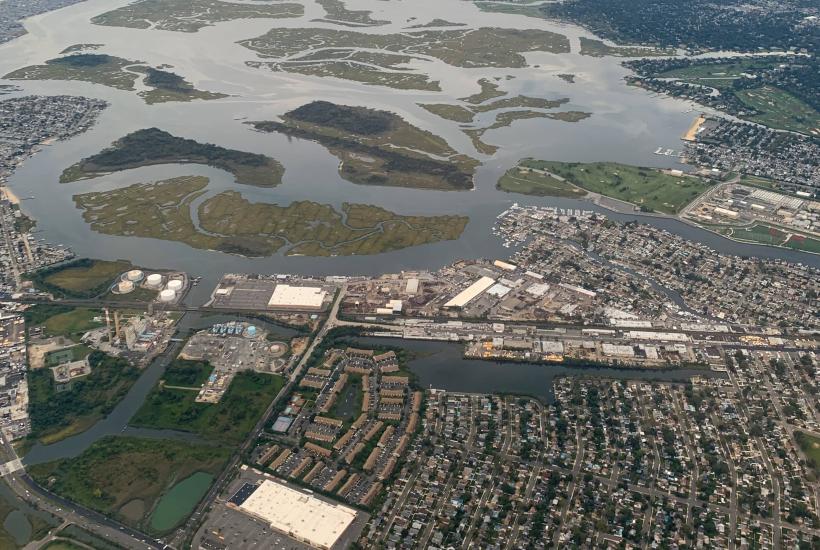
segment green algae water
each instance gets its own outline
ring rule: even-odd
[[[201,498],[205,495],[213,480],[213,475],[203,472],[197,472],[173,486],[161,499],[151,516],[150,523],[150,529],[154,532],[165,532],[173,528],[185,519],[193,510]]]

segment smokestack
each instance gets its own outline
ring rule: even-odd
[[[121,338],[120,323],[120,321],[119,312],[115,310],[114,315],[115,330],[115,334],[117,338]]]

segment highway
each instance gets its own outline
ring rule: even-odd
[[[322,341],[329,330],[335,326],[335,321],[344,291],[343,288],[337,295],[327,319],[302,356],[299,362],[291,374],[287,382],[270,404],[251,432],[223,470],[208,492],[184,526],[176,532],[170,542],[174,547],[181,548],[193,539],[212,504],[219,494],[223,492],[233,476],[234,471],[240,464],[243,455],[248,451],[258,438],[281,400],[287,397],[299,379],[315,349]]]
[[[68,523],[75,524],[87,530],[104,539],[109,540],[129,549],[162,549],[168,546],[164,543],[154,539],[143,533],[124,525],[101,514],[58,496],[41,487],[22,469],[4,476],[4,480],[11,489],[23,500],[35,507],[46,511]],[[4,436],[1,451],[4,461],[15,460],[17,455],[9,441]]]

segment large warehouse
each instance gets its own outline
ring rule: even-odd
[[[277,284],[268,302],[268,306],[272,308],[295,309],[321,309],[327,292],[320,287],[302,286],[293,286],[285,284]]]
[[[305,492],[297,490],[271,480],[266,479],[238,505],[241,510],[270,524],[271,528],[295,539],[320,549],[330,549],[339,539],[345,531],[356,519],[357,511],[349,507],[325,501]]]
[[[461,308],[480,295],[495,284],[495,280],[492,278],[484,276],[472,284],[449,301],[443,305],[444,308]]]

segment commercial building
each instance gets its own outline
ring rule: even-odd
[[[294,489],[270,479],[264,479],[249,495],[245,496],[250,489],[246,489],[242,499],[237,504],[239,509],[270,524],[271,528],[288,536],[317,548],[329,550],[356,519],[357,511],[349,507],[323,500],[306,491]]]

